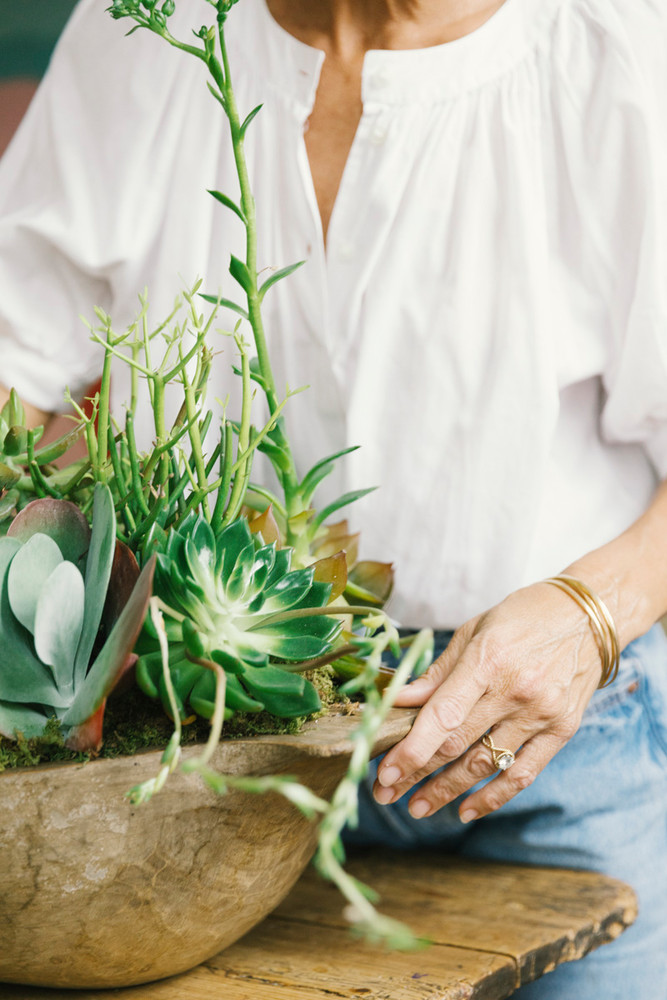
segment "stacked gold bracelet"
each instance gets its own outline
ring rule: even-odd
[[[557,587],[570,596],[587,615],[599,646],[602,662],[602,673],[599,688],[605,687],[614,680],[618,672],[620,656],[620,648],[618,636],[612,616],[604,603],[588,586],[578,579],[565,575],[560,575],[542,581]]]

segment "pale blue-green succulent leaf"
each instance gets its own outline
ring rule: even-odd
[[[85,588],[83,578],[75,565],[68,561],[62,561],[53,571],[42,588],[36,609],[34,627],[34,640],[36,653],[41,661],[52,668],[56,684],[60,692],[69,693],[74,690],[74,662],[82,631],[84,620]]]
[[[15,617],[29,632],[34,633],[35,615],[39,598],[44,585],[53,571],[63,560],[62,553],[56,542],[47,535],[37,533],[30,536],[17,552],[10,565],[8,576],[8,591],[10,606]]]
[[[155,560],[153,556],[143,569],[130,597],[95,661],[89,670],[70,707],[62,719],[63,726],[73,728],[82,724],[98,710],[127,667],[129,658],[146,615],[151,594]]]
[[[35,716],[29,713],[41,705],[43,709],[42,727],[50,713],[59,717],[69,747],[82,750],[100,747],[105,698],[136,658],[131,655],[132,645],[141,627],[149,599],[153,559],[123,608],[132,585],[132,568],[122,556],[114,567],[115,523],[111,493],[106,485],[95,487],[92,536],[87,526],[82,529],[78,510],[65,501],[36,500],[26,509],[28,516],[15,518],[6,537],[0,540],[0,703],[13,705],[11,718],[21,720],[10,729],[10,713],[4,712],[9,736],[18,728],[23,730],[25,718],[35,728]],[[85,672],[104,612],[107,629],[119,616],[89,673]],[[88,552],[88,588],[77,564]],[[112,567],[116,583],[108,611],[104,610],[110,595],[108,584]],[[80,684],[75,676],[75,661],[80,657]],[[74,558],[65,560],[60,546]],[[38,531],[43,521],[47,533]],[[83,642],[82,637],[86,628],[90,631]]]
[[[116,543],[114,502],[110,490],[98,483],[95,488],[94,495],[92,528],[85,570],[85,598],[83,623],[79,641],[74,660],[74,679],[76,687],[82,681],[88,667],[95,640],[99,630],[112,568]]]
[[[33,644],[30,634],[17,622],[11,610],[7,590],[7,578],[10,564],[21,543],[14,538],[1,538],[0,543],[0,635],[2,639],[2,648],[0,654],[0,700],[7,702],[27,702],[26,692],[31,700],[58,708],[66,707],[67,702],[57,692],[52,674],[37,658],[32,650]]]
[[[28,739],[39,736],[43,733],[48,717],[42,712],[26,706],[0,701],[0,734],[10,739],[14,738],[16,732],[20,732]]]

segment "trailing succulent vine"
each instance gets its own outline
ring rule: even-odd
[[[177,766],[197,773],[214,790],[278,791],[320,824],[317,866],[347,897],[349,918],[368,936],[403,948],[417,943],[406,928],[377,914],[364,888],[344,873],[343,825],[356,822],[358,785],[366,774],[373,741],[399,685],[430,662],[433,641],[427,631],[416,637],[382,697],[378,680],[384,650],[400,653],[399,635],[381,608],[391,592],[392,568],[386,563],[356,561],[357,538],[343,521],[331,525],[328,518],[370,490],[350,491],[319,511],[312,505],[318,486],[350,448],[322,459],[300,479],[281,414],[292,392],[280,399],[271,367],[262,318],[262,302],[272,287],[295,271],[303,261],[276,270],[260,283],[257,267],[257,227],[244,146],[259,107],[239,116],[225,40],[225,22],[236,0],[207,0],[215,13],[215,25],[198,29],[190,42],[177,39],[168,28],[175,0],[113,0],[108,13],[151,31],[206,66],[209,89],[228,121],[239,187],[238,197],[211,190],[213,199],[243,223],[246,239],[245,260],[232,256],[228,270],[239,289],[241,302],[201,292],[201,280],[178,297],[170,314],[152,328],[145,292],[135,321],[121,333],[101,309],[89,333],[104,351],[100,387],[87,410],[68,397],[76,415],[71,433],[40,448],[41,429],[28,430],[21,404],[13,391],[0,417],[0,736],[32,736],[57,719],[68,745],[75,749],[99,748],[106,697],[133,668],[140,691],[161,702],[175,726],[156,777],[128,793],[139,804],[157,793]],[[329,804],[287,777],[240,778],[215,772],[210,762],[225,719],[236,713],[268,712],[279,718],[303,717],[321,708],[317,692],[303,673],[332,660],[348,694],[361,693],[366,701],[347,774]],[[215,417],[205,401],[215,338],[223,333],[235,343],[242,394],[240,415]],[[197,714],[210,721],[210,738],[196,759],[181,763],[181,728]],[[121,425],[110,414],[111,368],[119,363],[129,366],[131,390]],[[139,392],[148,392],[152,409],[151,450],[143,452],[137,444],[135,421]],[[251,482],[252,460],[258,450],[269,458],[279,487],[272,492]],[[60,469],[53,464],[79,436],[87,443],[87,458]],[[258,428],[251,421],[251,401],[258,388],[266,401],[266,423]],[[221,306],[239,318],[232,332],[215,327]],[[168,418],[167,391],[181,393],[175,417]],[[249,330],[253,352],[243,336]]]

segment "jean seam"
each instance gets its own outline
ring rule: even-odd
[[[623,675],[607,689],[605,696],[596,703],[595,694],[586,709],[582,718],[582,726],[587,723],[594,724],[605,714],[627,703],[633,696],[637,689],[635,685],[642,687],[645,681],[641,667],[641,663],[638,656],[634,655],[624,663]]]
[[[650,732],[652,736],[662,752],[663,756],[667,763],[667,739],[664,734],[660,725],[656,718],[652,702],[648,694],[648,679],[644,676],[640,685],[640,695],[645,714],[648,721]]]

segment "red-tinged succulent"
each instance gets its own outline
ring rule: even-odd
[[[50,717],[58,718],[68,747],[77,750],[98,749],[101,743],[103,714],[107,697],[133,663],[132,650],[143,621],[150,597],[154,563],[151,559],[140,575],[134,556],[117,547],[113,500],[107,486],[95,486],[92,529],[74,503],[48,498],[32,501],[13,521],[6,536],[0,540],[0,733],[12,739],[18,731],[27,737],[40,735]]]

